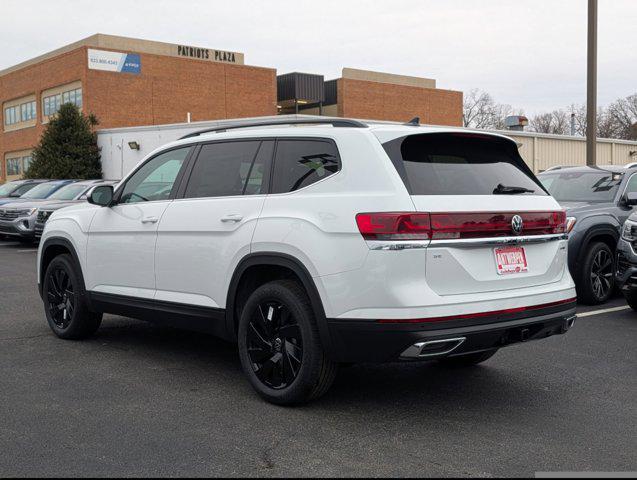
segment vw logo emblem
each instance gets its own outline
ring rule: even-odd
[[[518,235],[522,232],[524,223],[522,217],[519,215],[514,215],[511,222],[512,230],[514,234]]]

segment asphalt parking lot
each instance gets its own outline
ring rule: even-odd
[[[539,471],[637,471],[637,314],[625,308],[620,297],[602,308],[610,312],[587,308],[571,333],[503,350],[482,366],[457,372],[431,364],[358,365],[342,370],[333,388],[323,399],[306,407],[289,409],[272,406],[257,398],[243,376],[235,347],[214,338],[152,326],[126,318],[107,316],[96,338],[81,343],[57,340],[46,326],[36,285],[34,248],[0,241],[0,476],[425,476],[529,476]]]

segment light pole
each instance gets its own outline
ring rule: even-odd
[[[588,0],[588,29],[587,52],[587,124],[586,135],[587,139],[586,162],[587,166],[596,166],[596,160],[597,110],[597,28],[598,0]]]

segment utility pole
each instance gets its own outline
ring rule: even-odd
[[[590,166],[596,166],[597,110],[597,32],[598,0],[588,0],[588,29],[587,52],[587,127],[586,131],[587,143],[586,165]]]

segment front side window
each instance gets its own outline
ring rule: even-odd
[[[146,163],[129,178],[124,187],[120,196],[119,203],[135,203],[166,200],[170,199],[178,175],[191,148],[187,147],[166,152],[155,157]]]
[[[253,195],[265,193],[267,178],[265,171],[272,154],[274,141],[238,141],[236,142],[216,143],[203,146],[191,174],[185,194],[185,198],[223,197],[224,196]]]
[[[317,182],[332,175],[340,170],[340,160],[338,152],[334,143],[327,140],[311,140],[291,139],[289,140],[279,140],[277,145],[273,181],[273,193],[283,193],[292,192]]]

